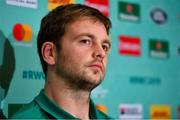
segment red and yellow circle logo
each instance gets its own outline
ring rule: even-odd
[[[13,34],[14,38],[18,41],[22,41],[29,42],[31,40],[32,36],[32,29],[29,25],[25,24],[15,24],[13,28]]]

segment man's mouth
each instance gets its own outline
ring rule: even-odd
[[[103,72],[103,68],[102,65],[98,64],[91,64],[89,67],[100,70]]]

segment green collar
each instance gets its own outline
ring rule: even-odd
[[[75,117],[69,113],[65,111],[54,103],[54,102],[47,97],[44,91],[45,90],[41,90],[40,94],[35,98],[35,100],[39,106],[42,110],[43,111],[49,116],[49,114],[52,118],[67,119],[79,119]],[[90,100],[90,119],[97,119],[97,116],[98,112],[92,100]]]

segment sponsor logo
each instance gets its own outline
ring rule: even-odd
[[[95,8],[102,12],[104,15],[108,17],[109,15],[109,0],[85,0],[85,5],[87,5],[91,7]]]
[[[25,70],[22,72],[22,77],[23,79],[36,80],[44,80],[45,78],[45,76],[43,72],[41,71]]]
[[[126,36],[121,35],[123,36],[119,36],[119,53],[123,55],[138,56],[142,55],[141,54],[141,47],[140,38],[136,37]]]
[[[101,104],[97,104],[96,107],[97,109],[106,114],[108,113],[107,107],[105,105]]]
[[[15,47],[16,46],[19,46],[32,47],[32,44],[30,42],[32,38],[33,35],[32,30],[32,29],[29,25],[25,24],[21,24],[17,23],[19,24],[15,24],[13,28],[13,29],[12,33],[13,31],[13,35],[14,37],[16,42],[14,42]]]
[[[16,40],[19,41],[29,42],[31,40],[32,36],[32,29],[29,25],[25,24],[15,24],[13,28],[13,35]]]
[[[150,117],[152,120],[157,119],[170,119],[171,114],[171,110],[170,106],[166,105],[152,105],[150,108]]]
[[[48,0],[48,9],[49,11],[54,9],[59,6],[68,4],[73,3],[75,3],[75,0]]]
[[[180,120],[180,107],[179,105],[177,109],[178,113],[178,120]]]
[[[136,22],[140,21],[140,6],[137,4],[127,2],[123,2],[121,0],[118,4],[118,15],[121,20],[126,20]]]
[[[18,6],[22,7],[33,8],[37,8],[38,5],[37,0],[6,0],[6,4]]]
[[[162,24],[166,23],[167,19],[167,15],[162,9],[158,8],[154,9],[150,12],[151,19],[157,24]]]
[[[149,42],[149,53],[151,57],[158,58],[168,58],[169,56],[169,43],[166,41],[159,40],[155,39],[151,39]]]
[[[129,82],[134,85],[160,85],[161,83],[161,79],[157,77],[153,77],[143,76],[145,77],[141,76],[132,76],[129,78]]]
[[[124,119],[142,119],[143,117],[143,115],[142,110],[143,112],[142,105],[140,104],[121,104],[119,108],[120,109],[119,113],[120,111],[120,115],[119,118],[123,120]]]

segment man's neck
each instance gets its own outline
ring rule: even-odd
[[[67,86],[63,81],[59,80],[49,80],[51,81],[46,81],[45,88],[45,92],[48,97],[60,107],[65,110],[65,111],[78,118],[83,119],[89,119],[89,100],[90,92],[78,90],[74,90]]]

